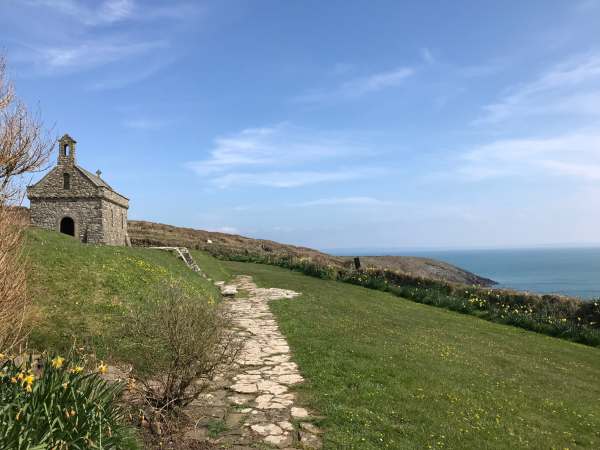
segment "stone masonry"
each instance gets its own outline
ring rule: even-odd
[[[116,245],[128,245],[127,227],[127,215],[129,200],[117,192],[100,177],[100,172],[94,175],[76,164],[76,141],[66,134],[59,141],[59,154],[56,166],[37,183],[27,188],[27,194],[29,199],[32,225],[69,234],[86,243]]]

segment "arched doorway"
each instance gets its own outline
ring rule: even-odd
[[[60,232],[68,235],[73,236],[75,235],[75,225],[73,219],[69,217],[65,217],[61,220],[60,225]]]

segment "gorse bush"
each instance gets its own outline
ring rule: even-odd
[[[35,363],[31,360],[19,365],[12,359],[5,360],[0,366],[0,449],[4,450],[119,449],[133,449],[137,448],[135,439],[124,423],[124,412],[117,404],[123,388],[121,384],[107,382],[98,375],[107,368],[101,363],[94,372],[87,372],[83,366],[66,360],[58,356],[52,358],[47,356]]]
[[[341,281],[372,289],[386,291],[417,302],[477,316],[491,321],[508,324],[557,337],[568,339],[589,345],[600,346],[600,300],[586,302],[581,300],[554,295],[539,295],[516,291],[484,288],[479,286],[468,286],[421,278],[387,269],[373,268],[354,270],[350,266],[324,264],[307,258],[297,258],[291,255],[262,253],[235,250],[224,246],[210,245],[203,249],[216,258],[235,261],[260,263],[279,266],[320,278]]]

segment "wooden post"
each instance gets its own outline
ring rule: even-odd
[[[356,270],[360,270],[361,269],[361,265],[360,258],[358,257],[354,257],[354,265]]]

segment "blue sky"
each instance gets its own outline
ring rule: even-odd
[[[561,244],[586,245],[600,241],[600,0],[550,1],[285,1],[1,0],[0,5],[0,36],[19,95],[38,110],[57,136],[67,132],[78,141],[78,162],[89,170],[101,169],[107,181],[131,199],[130,218],[236,233],[322,248],[514,247]]]

